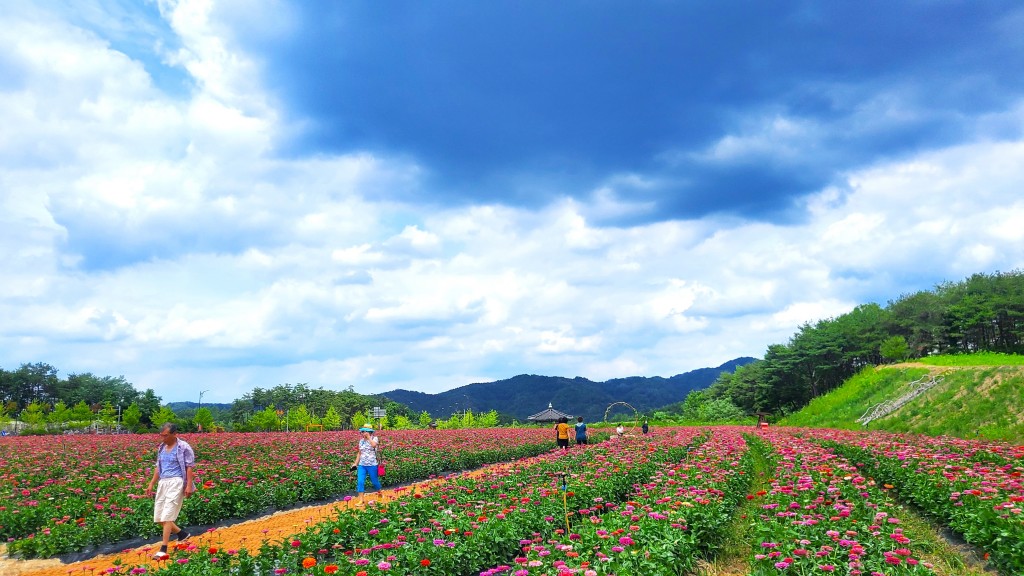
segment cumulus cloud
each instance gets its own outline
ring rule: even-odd
[[[269,87],[272,69],[244,41],[246,32],[271,39],[295,33],[299,21],[287,4],[271,4],[265,16],[243,15],[227,4],[183,0],[157,3],[162,20],[150,22],[151,31],[122,45],[103,35],[102,17],[78,20],[44,9],[5,14],[13,24],[0,30],[0,68],[16,71],[0,81],[0,263],[1,365],[9,369],[28,361],[48,361],[64,371],[121,375],[174,401],[217,383],[206,399],[227,402],[252,388],[291,381],[376,393],[397,387],[432,391],[529,372],[603,378],[672,374],[762,352],[768,344],[785,341],[800,324],[980,271],[1024,267],[1024,183],[1021,100],[981,118],[965,138],[830,171],[826,183],[789,205],[798,216],[779,222],[731,216],[725,211],[661,218],[668,164],[733,166],[753,158],[794,171],[845,127],[861,124],[858,138],[888,123],[919,120],[912,98],[880,94],[849,96],[851,102],[873,102],[861,113],[830,123],[777,106],[756,106],[729,121],[701,146],[669,149],[645,170],[611,167],[581,193],[575,186],[532,203],[504,202],[492,195],[447,204],[447,183],[423,157],[374,148],[299,152],[288,143],[312,127]],[[187,89],[176,93],[157,81],[152,58],[188,77]]]

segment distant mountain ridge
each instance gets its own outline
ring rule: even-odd
[[[754,362],[756,358],[740,357],[729,361],[716,368],[702,368],[667,378],[659,377],[626,377],[597,382],[581,377],[570,378],[553,376],[523,375],[488,383],[474,383],[436,394],[399,389],[381,394],[386,398],[404,404],[417,413],[425,410],[436,418],[446,419],[453,413],[469,409],[475,412],[498,411],[522,421],[552,404],[555,409],[593,421],[603,419],[607,407],[615,402],[626,402],[642,412],[684,400],[688,392],[708,388],[722,372],[732,372],[738,367]]]
[[[222,410],[229,410],[233,407],[231,403],[222,403],[204,402],[200,405],[199,403],[188,401],[181,401],[177,402],[169,402],[166,404],[171,410],[175,412],[195,410],[202,406],[209,408],[216,408]]]

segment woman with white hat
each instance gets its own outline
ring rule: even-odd
[[[372,425],[368,423],[359,429],[361,435],[358,445],[358,450],[356,458],[349,470],[357,470],[357,491],[360,502],[363,501],[365,481],[368,475],[375,489],[379,492],[382,488],[378,475],[378,465],[380,461],[378,457],[377,450],[379,443],[379,438],[375,437]]]

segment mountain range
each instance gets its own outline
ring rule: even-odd
[[[572,378],[552,376],[520,375],[507,379],[484,383],[473,383],[435,394],[399,389],[381,394],[386,398],[407,405],[416,413],[426,411],[436,418],[447,419],[451,414],[469,409],[478,414],[493,410],[521,421],[551,405],[557,410],[574,416],[582,416],[588,421],[603,420],[610,405],[617,402],[626,402],[641,413],[684,400],[689,392],[709,387],[722,372],[732,372],[738,367],[754,362],[756,358],[740,357],[729,361],[715,368],[702,368],[669,377],[626,377],[597,382],[581,377]],[[624,408],[615,408],[609,416],[629,410]]]

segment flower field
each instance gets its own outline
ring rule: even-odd
[[[911,503],[979,544],[1001,574],[1024,574],[1024,520],[1021,515],[1024,448],[954,439],[829,430],[722,428],[657,429],[649,436],[625,437],[565,451],[551,449],[550,430],[535,430],[536,439],[520,431],[473,431],[469,439],[435,432],[388,433],[389,475],[408,479],[437,472],[436,458],[483,458],[507,462],[398,493],[396,499],[359,510],[342,509],[330,519],[300,528],[290,536],[232,550],[218,545],[216,532],[178,546],[168,562],[127,563],[106,573],[140,574],[158,570],[168,576],[249,574],[282,575],[340,574],[344,576],[417,575],[515,576],[680,575],[696,573],[701,560],[715,557],[735,525],[745,525],[747,574],[921,575],[937,573],[929,559],[930,547],[904,523],[904,503]],[[340,467],[352,451],[329,455],[349,438],[302,434],[278,437],[264,445],[244,436],[224,437],[224,445],[203,447],[246,454],[203,461],[203,481],[210,485],[193,504],[216,502],[215,492],[294,484],[293,471],[312,477]],[[151,449],[143,446],[138,466],[144,477]],[[127,486],[139,487],[140,480],[123,480],[129,472],[109,470]],[[277,463],[255,478],[259,458]],[[135,515],[149,521],[137,499]],[[279,444],[282,454],[271,459],[268,451]],[[8,459],[4,474],[13,475]],[[45,487],[46,478],[32,480]]]
[[[829,430],[811,431],[816,438],[829,441],[838,451],[861,464],[864,472],[895,488],[901,497],[950,527],[971,543],[982,548],[994,564],[1011,574],[1024,574],[1024,446],[1007,446],[1003,444],[958,439],[876,433],[868,434]]]
[[[25,557],[48,557],[134,536],[156,536],[158,526],[152,522],[152,499],[141,496],[152,473],[159,437],[126,435],[104,436],[82,435],[78,436],[3,438],[0,442],[0,538],[9,542],[10,552]],[[180,519],[184,524],[205,525],[355,491],[354,475],[346,471],[355,453],[356,438],[350,433],[264,433],[187,435],[197,454],[197,495],[186,500]],[[381,454],[390,466],[384,484],[399,484],[448,471],[460,470],[541,453],[554,446],[551,431],[536,429],[491,429],[439,431],[388,431],[382,435]]]

